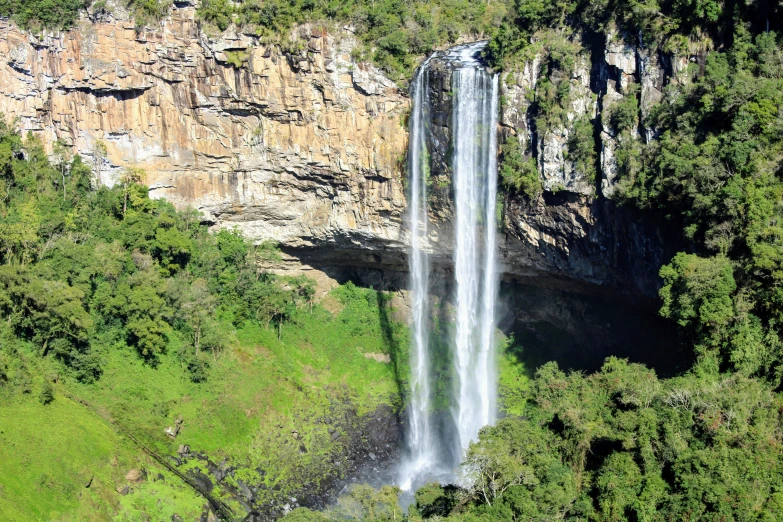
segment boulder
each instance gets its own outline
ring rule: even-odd
[[[139,483],[143,481],[146,475],[147,474],[143,471],[135,468],[128,471],[125,477],[128,482],[135,483]]]

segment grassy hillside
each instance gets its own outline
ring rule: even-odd
[[[93,383],[81,383],[65,378],[52,385],[53,400],[45,406],[34,392],[14,396],[0,408],[0,511],[3,520],[142,520],[145,513],[154,520],[176,513],[192,521],[205,505],[204,499],[144,453],[122,434],[124,428],[161,455],[175,455],[179,444],[185,444],[217,461],[227,458],[247,482],[265,480],[272,499],[335,473],[330,459],[345,452],[341,440],[333,441],[326,426],[315,419],[337,415],[344,409],[355,409],[359,415],[374,410],[380,402],[399,406],[398,378],[393,365],[365,355],[386,354],[404,359],[405,354],[390,348],[382,329],[389,327],[379,313],[378,298],[385,307],[383,294],[350,286],[337,288],[329,297],[343,309],[333,315],[319,305],[293,319],[289,334],[278,340],[276,330],[252,323],[233,332],[233,347],[214,360],[204,382],[193,383],[173,353],[164,353],[153,367],[129,349],[104,354],[101,378]],[[145,469],[148,478],[125,497],[114,491],[129,482],[124,477],[130,469]],[[184,419],[177,440],[170,440],[162,430],[175,424],[177,418]],[[391,339],[400,346],[406,346],[406,331],[392,324]],[[39,364],[32,375],[46,378],[45,364]],[[254,470],[260,466],[267,472],[262,479]],[[303,445],[309,449],[304,456],[298,450]],[[289,435],[295,430],[301,435],[295,440]]]
[[[59,143],[56,163],[50,163],[36,139],[23,139],[11,126],[0,122],[0,425],[4,456],[0,461],[0,511],[13,520],[156,519],[171,512],[190,517],[206,503],[197,492],[144,453],[147,448],[170,463],[183,443],[192,449],[176,470],[192,477],[207,472],[208,462],[233,468],[223,487],[213,483],[212,495],[242,514],[234,488],[242,488],[239,481],[260,486],[255,503],[265,505],[303,492],[316,495],[350,471],[364,416],[385,404],[392,413],[400,409],[407,373],[407,328],[393,321],[389,295],[348,283],[333,290],[321,303],[314,302],[314,284],[305,278],[276,276],[258,268],[258,263],[274,264],[279,254],[273,245],[250,245],[236,232],[209,233],[194,212],[178,212],[166,202],[150,200],[142,183],[145,172],[129,168],[114,189],[92,188],[91,169]],[[120,495],[130,469],[145,469],[147,478]],[[179,422],[180,431],[173,441],[163,431]]]
[[[21,399],[0,406],[0,516],[2,520],[24,521],[57,520],[67,521],[148,520],[144,515],[169,519],[175,513],[193,521],[200,513],[205,500],[180,482],[174,476],[138,450],[131,441],[117,433],[107,422],[84,405],[58,394],[52,403],[44,406],[37,401]],[[143,484],[132,484],[133,493],[123,497],[115,490],[127,484],[125,476],[132,469],[145,469],[148,478]]]

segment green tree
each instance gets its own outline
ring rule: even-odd
[[[692,254],[678,253],[670,264],[661,268],[660,274],[664,284],[659,294],[664,302],[660,312],[662,316],[676,320],[679,325],[701,331],[707,330],[715,332],[726,326],[732,319],[735,313],[732,296],[737,288],[730,260],[724,257],[703,258]]]

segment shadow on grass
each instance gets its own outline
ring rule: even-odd
[[[395,333],[395,326],[389,314],[390,301],[390,297],[382,291],[376,289],[376,297],[379,314],[379,320],[384,342],[389,356],[395,382],[398,394],[403,400],[403,404],[407,401],[406,390],[403,379],[401,375],[401,367],[406,366],[402,360],[403,354],[399,341]]]

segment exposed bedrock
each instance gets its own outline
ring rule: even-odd
[[[385,280],[404,275],[409,238],[403,225],[406,209],[404,177],[410,97],[371,64],[355,62],[350,52],[357,45],[351,36],[302,26],[291,33],[298,51],[288,51],[231,30],[218,37],[207,35],[197,23],[192,3],[178,3],[161,25],[138,32],[118,7],[107,22],[82,21],[76,30],[33,36],[0,19],[0,113],[16,119],[18,128],[38,134],[49,148],[60,139],[93,164],[101,182],[112,185],[126,166],[145,168],[151,195],[203,211],[206,220],[220,227],[237,227],[255,241],[274,240],[288,253],[310,263],[350,270],[385,270]],[[500,260],[506,277],[545,278],[593,293],[595,284],[653,298],[657,290],[657,269],[669,256],[658,224],[596,195],[597,186],[607,196],[614,185],[612,130],[601,123],[601,113],[634,82],[640,84],[641,117],[660,96],[664,84],[673,83],[687,63],[625,42],[613,33],[596,45],[576,40],[574,68],[565,80],[572,83],[570,108],[562,127],[543,134],[531,123],[529,94],[539,80],[548,51],[546,45],[518,70],[502,74],[501,131],[515,135],[528,153],[535,157],[546,193],[531,203],[521,196],[507,196],[503,206]],[[452,243],[449,170],[450,72],[447,59],[433,68],[429,91],[435,124],[431,154],[440,166],[431,172],[431,232],[429,244],[436,265],[448,266]],[[576,171],[565,151],[572,121],[587,114],[600,130],[600,180],[592,182]],[[106,159],[95,158],[97,142],[106,144]],[[638,140],[655,133],[640,126]]]

